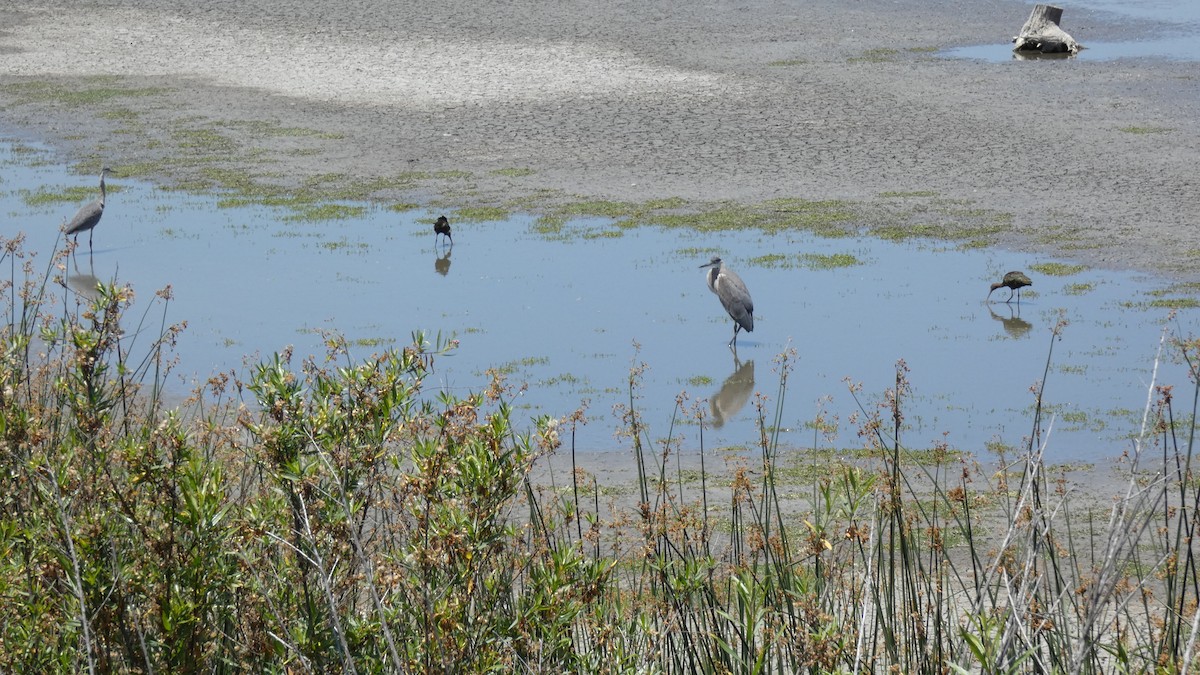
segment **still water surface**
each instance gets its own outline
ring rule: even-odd
[[[750,232],[704,234],[654,228],[619,230],[603,219],[573,221],[560,236],[541,235],[530,217],[514,216],[502,222],[461,222],[451,211],[455,246],[436,246],[431,224],[439,212],[371,210],[362,218],[317,222],[286,221],[287,212],[266,208],[218,208],[216,195],[189,196],[117,177],[89,259],[85,244],[71,273],[132,283],[139,297],[131,316],[141,314],[157,290],[170,284],[176,297],[167,308],[167,322],[189,322],[176,350],[181,360],[173,383],[180,393],[218,371],[247,372],[243,364],[295,344],[297,355],[322,354],[320,329],[337,329],[353,342],[352,354],[363,358],[387,345],[404,346],[415,329],[458,338],[460,349],[438,363],[429,385],[461,394],[485,388],[487,367],[509,368],[511,384],[530,384],[515,400],[519,422],[537,414],[566,415],[588,399],[590,423],[579,434],[580,451],[621,448],[613,405],[628,402],[627,376],[633,363],[647,363],[638,404],[654,438],[666,436],[677,396],[685,391],[722,425],[705,433],[705,446],[753,444],[757,437],[753,394],[766,395],[768,422],[779,406],[774,358],[791,347],[798,355],[781,410],[783,442],[810,447],[816,435],[807,425],[822,411],[841,420],[836,439],[817,439],[818,446],[857,447],[862,443],[848,417],[858,408],[842,380],[863,384],[862,400],[871,409],[894,382],[896,361],[905,360],[914,392],[906,407],[905,444],[920,449],[944,439],[954,448],[981,453],[990,442],[1019,446],[1031,428],[1032,386],[1041,379],[1052,341],[1051,330],[1061,316],[1071,322],[1054,346],[1046,400],[1059,414],[1048,446],[1054,459],[1067,460],[1110,458],[1131,447],[1168,310],[1148,305],[1169,283],[1150,275],[1090,271],[1055,277],[1030,270],[1053,259],[1001,250],[961,250],[937,241],[894,243],[868,238],[822,239],[803,232],[772,235]],[[96,185],[96,177],[73,175],[48,153],[12,155],[12,143],[0,143],[0,231],[28,233],[27,249],[48,253],[78,204],[28,205],[30,192]],[[756,331],[740,334],[736,356],[726,345],[733,327],[698,269],[717,253],[745,279],[756,304]],[[1021,303],[983,302],[989,284],[1011,269],[1029,270],[1035,285]],[[859,264],[831,269],[804,263],[803,254],[850,255]],[[1173,358],[1160,369],[1160,381],[1189,389],[1185,367]],[[1196,327],[1197,310],[1187,309],[1171,325],[1187,333]],[[768,268],[749,263],[767,254],[787,255],[789,263]],[[686,448],[695,451],[695,428],[685,428]]]
[[[1200,60],[1200,3],[1189,0],[1084,0],[1069,6],[1064,4],[1063,28],[1086,48],[1071,58],[1083,61],[1108,61],[1117,59],[1146,58],[1192,61]],[[1118,21],[1150,22],[1154,27],[1148,36],[1121,41],[1104,41],[1092,39],[1089,34],[1094,21],[1101,18]],[[940,52],[941,56],[999,62],[1031,58],[1014,56],[1011,43],[1001,43],[958,47]],[[1027,13],[1014,19],[1012,34],[1016,34],[1027,17]]]

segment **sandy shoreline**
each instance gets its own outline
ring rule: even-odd
[[[1144,60],[982,63],[937,58],[931,49],[1002,42],[1021,25],[1029,6],[1014,2],[880,2],[622,3],[600,8],[588,3],[420,4],[290,2],[208,2],[192,5],[140,0],[111,2],[17,3],[0,10],[0,125],[50,143],[74,160],[99,155],[114,166],[160,162],[187,153],[176,130],[182,119],[193,125],[261,119],[322,134],[301,143],[285,136],[258,147],[252,161],[234,156],[217,161],[291,180],[333,172],[368,178],[413,171],[472,176],[468,186],[454,176],[402,198],[497,204],[554,190],[565,198],[727,200],[751,203],[773,198],[844,199],[871,203],[884,194],[920,192],[963,203],[964,222],[978,209],[1001,215],[1009,231],[999,241],[1014,248],[1060,254],[1098,266],[1140,269],[1192,281],[1200,246],[1196,169],[1200,164],[1200,88],[1194,63]],[[122,87],[164,88],[150,95],[75,106],[23,96],[21,85],[93,86],[99,76],[117,76]],[[1082,42],[1156,28],[1082,10],[1067,9],[1068,27]],[[137,115],[141,137],[115,134],[128,114]],[[199,169],[181,162],[175,181]],[[221,127],[236,139],[244,129]]]

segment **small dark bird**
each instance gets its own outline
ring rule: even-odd
[[[449,240],[452,245],[453,243],[451,233],[451,229],[447,218],[443,214],[435,221],[434,228],[436,238],[440,238],[441,235],[445,235]]]
[[[1027,275],[1019,271],[1010,271],[1004,275],[1002,281],[991,284],[990,290],[988,296],[989,303],[991,293],[999,288],[1004,287],[1010,289],[1010,295],[1006,302],[1011,302],[1015,293],[1019,305],[1020,297],[1019,291],[1022,287],[1031,286],[1032,282]]]
[[[738,331],[743,328],[749,332],[753,331],[754,326],[753,315],[753,302],[744,283],[736,273],[723,266],[721,258],[715,255],[708,264],[699,266],[703,268],[709,268],[707,275],[707,284],[711,291],[717,295],[726,311],[734,321],[734,333],[728,345],[735,348]]]
[[[105,205],[106,194],[105,177],[112,170],[108,167],[102,167],[99,184],[100,190],[100,198],[83,206],[66,226],[64,231],[66,235],[74,235],[76,243],[79,234],[85,231],[89,231],[89,252],[92,247],[92,232],[101,219]]]

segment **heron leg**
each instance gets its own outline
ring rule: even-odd
[[[736,341],[737,335],[740,329],[740,323],[739,325],[735,319],[734,323],[734,327],[733,336],[727,345],[732,347],[736,345]]]
[[[1008,299],[1006,300],[1006,304],[1011,303],[1012,300],[1015,292],[1013,289],[1010,289],[1010,295]]]

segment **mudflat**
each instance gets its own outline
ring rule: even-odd
[[[1151,271],[1190,281],[1199,257],[1200,80],[1195,62],[1145,59],[982,62],[942,58],[936,52],[953,46],[1007,42],[1028,16],[1029,4],[995,0],[624,1],[544,0],[414,2],[231,0],[179,3],[166,0],[56,1],[0,5],[0,128],[53,145],[71,162],[101,157],[111,166],[163,167],[151,179],[178,183],[215,166],[285,183],[333,173],[367,179],[417,172],[427,177],[416,191],[381,194],[381,198],[506,205],[536,199],[763,203],[770,199],[850,200],[884,220],[897,202],[919,209],[922,198],[958,205],[951,220],[975,228],[981,220],[1002,225],[992,244],[1062,255],[1094,265]],[[1063,24],[1080,42],[1137,38],[1163,27],[1068,7]],[[64,94],[85,89],[96,95],[77,100]]]

